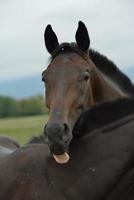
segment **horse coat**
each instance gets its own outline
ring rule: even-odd
[[[98,130],[72,141],[70,147],[70,159],[69,163],[62,165],[57,164],[52,158],[49,152],[47,145],[43,144],[30,144],[20,148],[11,154],[2,159],[0,163],[0,200],[53,200],[51,199],[60,200],[90,200],[130,200],[134,199],[134,125],[134,114],[110,124]]]

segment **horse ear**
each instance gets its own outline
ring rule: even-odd
[[[59,43],[56,35],[51,26],[52,25],[47,25],[46,30],[45,28],[44,36],[45,44],[47,49],[50,54],[55,50],[58,45],[59,47]]]
[[[78,29],[77,29],[75,37],[76,39],[77,44],[80,49],[85,52],[88,50],[90,44],[90,40],[87,29],[84,23],[83,22],[79,21],[78,25]]]

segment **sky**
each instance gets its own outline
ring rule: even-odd
[[[38,0],[0,0],[0,73],[0,81],[8,81],[36,75],[39,74],[47,67],[49,55],[45,48],[43,34],[44,36],[44,31],[47,24],[51,24],[58,37],[60,42],[70,42],[75,41],[75,34],[79,20],[83,21],[86,25],[88,29],[91,42],[91,47],[96,50],[105,55],[116,63],[119,68],[123,70],[129,68],[134,72],[134,29],[134,0],[128,0],[79,0]]]

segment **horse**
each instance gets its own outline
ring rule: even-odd
[[[65,43],[59,44],[58,39],[56,35],[51,26],[52,25],[47,25],[44,34],[45,45],[47,50],[51,55],[50,62],[46,70],[43,71],[42,75],[42,79],[45,84],[45,89],[46,105],[49,111],[49,119],[44,129],[45,139],[49,146],[50,150],[54,156],[59,155],[65,155],[68,151],[70,143],[73,137],[72,131],[77,120],[82,112],[86,109],[90,108],[94,105],[104,102],[111,101],[122,98],[128,97],[130,98],[134,96],[134,87],[132,83],[127,76],[120,71],[113,62],[109,60],[104,56],[97,52],[89,48],[90,44],[90,40],[89,36],[88,31],[84,23],[80,21],[75,35],[76,43]]]
[[[18,149],[1,160],[0,165],[0,200],[44,200],[53,200],[51,199],[60,200],[88,200],[86,199],[95,200],[118,200],[132,200],[134,197],[134,181],[133,183],[134,175],[134,113],[128,112],[126,107],[122,105],[122,113],[124,109],[124,116],[121,114],[117,116],[115,111],[112,116],[111,108],[120,105],[120,100],[117,101],[103,104],[101,111],[109,110],[114,122],[107,124],[107,118],[105,124],[96,130],[91,131],[88,125],[84,135],[78,133],[79,129],[77,129],[77,132],[81,137],[72,138],[69,149],[71,157],[69,162],[64,165],[60,165],[52,158],[50,150],[47,144],[41,143],[28,144]],[[90,110],[88,110],[89,114],[85,119],[85,113],[83,113],[84,120],[91,121],[93,114],[90,114]],[[92,113],[98,111],[98,107],[102,104],[92,107]],[[102,120],[102,115],[98,115],[98,120]],[[126,104],[126,100],[124,100],[124,105]],[[128,98],[128,105],[130,101]],[[81,127],[82,129],[82,120],[81,122]],[[80,118],[82,118],[82,113]]]
[[[134,131],[134,120],[133,111],[130,109],[126,112],[126,99],[121,101],[124,102],[119,111],[119,115],[115,114],[118,112],[118,106],[122,102],[118,101],[114,102],[114,106],[117,108],[116,112],[112,113],[113,102],[105,103],[100,103],[107,100],[103,99],[98,102],[97,101],[91,105],[85,106],[79,111],[79,115],[72,121],[68,121],[69,125],[64,123],[65,128],[73,132],[73,128],[74,128],[75,137],[72,137],[69,142],[70,145],[69,152],[71,156],[69,162],[65,165],[58,165],[53,159],[51,155],[54,152],[45,144],[29,144],[17,149],[13,152],[8,154],[2,159],[0,161],[0,200],[16,200],[20,199],[31,200],[50,200],[54,198],[60,200],[72,200],[78,199],[88,200],[86,199],[97,200],[104,199],[111,200],[116,199],[121,200],[129,200],[134,198],[134,187],[133,183],[134,173],[134,159],[133,155],[134,151],[133,147]],[[121,78],[114,82],[121,87],[116,90],[113,89],[113,94],[117,97],[106,99],[109,101],[127,96],[133,96],[133,86],[128,78],[114,67],[113,68],[115,71],[116,76]],[[91,116],[96,116],[98,120],[93,123],[103,127],[95,131],[89,130],[89,126],[86,127],[85,134],[80,133],[79,131],[85,124],[82,125],[82,119],[87,119],[87,123],[95,119],[90,120]],[[52,113],[52,119],[50,111],[50,118],[56,125],[57,133],[61,134],[61,130],[56,123],[59,123],[57,116],[58,112],[56,114]],[[71,45],[65,45],[61,52],[67,46],[67,50],[69,54],[76,53],[76,58],[79,54],[75,51],[77,48],[72,49],[72,43]],[[101,106],[102,106],[101,115],[90,115],[90,112]],[[100,124],[97,123],[101,121],[103,112],[112,117],[104,118],[107,121]],[[103,68],[102,59],[98,68],[102,65],[102,69],[99,72],[104,76],[106,72]],[[44,136],[41,136],[37,139],[38,143],[44,142]],[[59,50],[54,52],[56,57],[53,60],[60,55]],[[46,84],[50,87],[49,83],[43,73],[43,81],[45,77]],[[77,119],[81,123],[77,130]],[[127,86],[123,85],[123,80],[126,80]],[[80,86],[81,89],[85,88],[85,83]],[[88,107],[88,117],[86,111],[82,112]],[[124,108],[126,114],[123,115],[120,111],[124,112]],[[128,101],[133,106],[130,98]],[[45,136],[45,140],[48,133],[46,131]],[[84,59],[83,55],[82,51],[81,57]],[[72,130],[70,127],[74,123]],[[130,88],[126,93],[127,87]],[[109,115],[107,112],[110,108]],[[79,27],[83,24],[79,23]],[[47,78],[51,74],[47,74]],[[97,96],[101,95],[97,92]],[[47,139],[51,141],[51,137]],[[85,82],[90,82],[89,79]],[[110,73],[108,77],[110,80]],[[48,129],[47,125],[45,131]],[[61,144],[59,151],[61,151]],[[48,100],[49,103],[50,94]],[[51,29],[50,26],[47,28]],[[48,107],[50,106],[48,102]],[[112,123],[110,122],[112,118]]]

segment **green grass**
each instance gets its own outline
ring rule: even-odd
[[[17,140],[20,144],[24,144],[28,141],[30,137],[41,134],[43,132],[44,124],[46,123],[48,116],[46,115],[42,115],[38,116],[22,117],[14,118],[10,118],[0,119],[0,135],[8,135],[13,137],[17,139]]]

